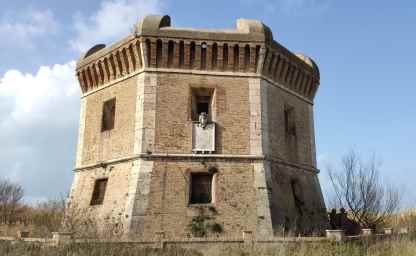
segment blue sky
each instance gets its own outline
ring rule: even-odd
[[[184,1],[162,0],[114,0],[88,1],[16,0],[3,3],[0,12],[0,110],[1,141],[3,146],[0,150],[0,177],[5,177],[22,183],[25,187],[28,200],[37,200],[67,193],[71,182],[77,135],[79,105],[79,89],[73,74],[74,62],[82,51],[99,42],[109,43],[127,34],[139,18],[148,13],[170,14],[174,26],[221,28],[233,28],[238,17],[260,19],[272,29],[274,38],[292,51],[303,52],[315,59],[321,69],[321,86],[315,100],[315,119],[317,150],[321,181],[325,194],[329,194],[329,185],[325,169],[327,165],[336,165],[343,154],[354,149],[369,157],[374,152],[382,163],[381,168],[385,179],[398,185],[403,191],[405,205],[416,205],[416,170],[415,166],[416,144],[416,68],[416,1],[391,1],[384,0],[374,1],[296,0]]]

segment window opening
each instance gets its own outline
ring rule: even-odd
[[[114,128],[115,116],[115,112],[116,102],[115,98],[114,98],[104,102],[103,106],[102,121],[102,129],[100,130],[105,131],[110,130]]]
[[[105,179],[99,179],[95,181],[94,188],[90,205],[99,205],[103,203],[108,180],[107,178]]]
[[[190,204],[207,204],[212,202],[212,188],[213,174],[205,173],[194,173],[192,174],[191,175],[191,189]]]

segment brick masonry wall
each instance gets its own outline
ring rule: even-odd
[[[136,102],[137,81],[136,77],[124,80],[97,92],[86,97],[85,127],[83,136],[82,159],[82,165],[94,164],[100,161],[109,160],[123,157],[133,153],[134,143],[134,130]],[[115,97],[116,99],[116,108],[114,129],[105,132],[101,132],[101,125],[103,106],[103,102]]]
[[[213,103],[213,120],[216,124],[216,154],[249,154],[249,108],[248,79],[237,77],[225,77],[201,75],[171,74],[157,74],[157,100],[155,142],[155,147],[154,151],[160,153],[192,153],[192,130],[191,107],[191,88],[214,88]]]
[[[284,125],[284,104],[294,106],[299,149],[297,163],[314,167],[314,144],[311,105],[282,89],[256,78],[219,76],[204,74],[185,74],[148,72],[122,81],[87,96],[83,101],[84,107],[85,127],[79,131],[83,142],[79,146],[82,165],[95,164],[102,161],[131,156],[138,153],[183,153],[188,154],[192,152],[191,107],[191,88],[214,88],[212,116],[217,125],[216,154],[241,154],[266,155],[272,160],[255,162],[236,160],[174,160],[170,159],[149,161],[143,159],[113,164],[109,166],[80,171],[75,174],[71,195],[72,201],[90,209],[98,218],[121,215],[130,235],[146,239],[154,238],[156,232],[163,231],[166,237],[171,238],[189,236],[189,224],[199,211],[196,207],[189,207],[189,183],[186,178],[190,171],[205,171],[210,164],[216,165],[219,171],[216,177],[214,213],[206,206],[202,208],[224,227],[224,236],[239,236],[244,231],[251,231],[258,237],[270,237],[273,232],[278,233],[282,225],[300,223],[306,229],[311,230],[322,224],[323,219],[320,211],[323,206],[322,196],[316,174],[297,168],[292,168],[274,163],[274,159],[287,161]],[[116,113],[114,130],[102,133],[101,128],[102,103],[116,96]],[[94,181],[105,176],[110,177],[103,205],[89,207]],[[293,199],[291,184],[293,178],[299,180],[305,196],[305,215],[299,218]]]
[[[125,162],[117,164],[110,165],[105,168],[99,167],[92,169],[77,172],[76,171],[71,194],[71,203],[74,207],[78,207],[82,209],[87,209],[88,217],[94,217],[98,219],[100,223],[105,224],[105,219],[115,217],[123,222],[126,220],[126,214],[128,214],[125,209],[126,201],[128,194],[128,184],[132,167],[132,162]],[[100,179],[102,178],[108,178],[108,181],[103,204],[91,206],[90,204],[96,179]]]
[[[267,102],[268,142],[269,156],[271,160],[271,189],[270,206],[272,214],[272,219],[273,229],[275,233],[281,232],[284,226],[287,232],[288,229],[308,233],[315,231],[322,230],[326,223],[326,217],[325,206],[317,175],[313,169],[316,168],[314,135],[313,124],[313,113],[311,104],[267,82],[263,84],[267,87]],[[297,151],[295,160],[289,156],[289,150],[286,141],[284,113],[285,106],[291,106],[294,110],[297,142],[296,147]],[[300,195],[302,201],[301,214],[296,207],[292,184],[295,180],[301,188]],[[292,166],[289,164],[296,164]]]
[[[167,238],[187,237],[187,226],[199,210],[189,206],[189,171],[207,171],[210,165],[219,169],[214,179],[215,203],[201,208],[224,226],[225,236],[239,236],[244,231],[252,231],[256,239],[265,239],[277,232],[279,226],[294,223],[298,220],[305,229],[312,229],[324,219],[320,211],[324,205],[316,173],[316,165],[312,102],[319,84],[319,70],[313,60],[301,54],[294,54],[273,40],[272,32],[259,21],[238,19],[236,30],[187,30],[170,28],[170,17],[149,16],[136,26],[135,33],[104,49],[95,48],[79,60],[76,71],[83,94],[76,168],[71,194],[71,201],[90,210],[99,218],[122,214],[128,234],[153,239],[156,232],[164,232]],[[216,123],[216,139],[215,156],[204,158],[189,155],[192,151],[192,88],[208,88],[213,94],[211,119]],[[116,97],[115,128],[101,133],[103,102]],[[296,144],[289,149],[285,133],[284,114],[285,106],[293,107],[296,126]],[[89,207],[95,179],[109,177],[104,203],[100,206]],[[304,203],[301,216],[294,202],[292,183],[298,181]],[[185,156],[168,156],[163,154],[189,154]],[[241,155],[252,155],[245,158]]]
[[[311,144],[313,134],[311,130],[311,124],[313,121],[310,111],[310,103],[307,102],[267,82],[266,81],[267,89],[268,129],[270,156],[279,158],[287,161],[291,160],[288,153],[286,142],[285,128],[284,111],[286,105],[294,108],[294,114],[296,126],[297,148],[297,159],[296,163],[311,166],[313,166],[312,147],[312,142]]]
[[[159,160],[154,162],[154,167],[152,173],[150,188],[148,209],[146,210],[145,217],[143,238],[148,239],[154,238],[155,232],[163,231],[166,238],[172,238],[187,237],[190,233],[188,226],[191,222],[192,218],[201,214],[214,217],[215,221],[223,226],[224,232],[219,236],[241,236],[242,232],[247,230],[254,231],[256,228],[257,219],[256,212],[256,204],[253,167],[250,162],[220,161],[185,161],[181,160],[173,161],[167,161]],[[214,199],[212,204],[202,206],[202,213],[200,208],[194,205],[189,206],[189,181],[191,172],[207,172],[207,169],[212,166],[216,166],[218,172],[214,175],[214,184],[213,189]]]
[[[293,167],[276,163],[271,164],[272,188],[271,204],[272,221],[274,232],[278,234],[282,232],[283,226],[286,231],[293,231],[297,230],[306,234],[321,231],[325,228],[327,221],[325,207],[319,183],[316,174]],[[302,189],[299,191],[302,202],[301,207],[301,215],[296,206],[292,188],[292,181],[295,180]]]

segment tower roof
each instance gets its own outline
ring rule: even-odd
[[[140,20],[135,26],[131,34],[109,46],[101,44],[96,45],[81,56],[77,64],[77,72],[84,94],[105,83],[132,73],[145,71],[149,68],[191,70],[199,70],[203,72],[221,72],[245,74],[261,76],[271,81],[279,84],[307,99],[313,99],[319,84],[320,76],[318,67],[314,61],[306,55],[293,53],[273,39],[273,35],[268,26],[257,20],[245,19],[237,19],[235,29],[203,29],[172,27],[170,16],[149,15]],[[189,63],[188,58],[196,57],[196,63]],[[179,58],[179,60],[172,60],[167,58]],[[213,63],[202,63],[208,61]],[[204,55],[204,60],[200,59]]]

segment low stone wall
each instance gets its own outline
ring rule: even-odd
[[[384,234],[369,234],[368,230],[365,233],[358,236],[345,236],[343,230],[327,230],[327,237],[275,237],[263,240],[256,240],[251,236],[216,238],[200,238],[178,239],[165,239],[161,237],[157,237],[152,240],[109,240],[87,239],[73,239],[71,233],[54,232],[52,238],[4,237],[0,237],[0,241],[36,243],[40,243],[46,246],[56,246],[61,244],[76,243],[88,243],[92,244],[109,243],[113,243],[156,248],[179,247],[193,249],[197,249],[202,251],[210,249],[233,248],[241,248],[253,246],[268,248],[282,245],[290,243],[311,243],[336,242],[344,242],[365,239],[387,239],[400,235],[398,234],[389,234],[390,230]]]

